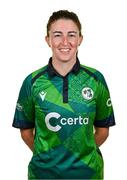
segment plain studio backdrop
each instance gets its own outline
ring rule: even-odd
[[[127,179],[126,167],[127,157],[127,88],[126,78],[127,76],[127,67],[126,63],[127,57],[127,9],[126,0],[65,0],[61,1],[57,0],[5,0],[0,2],[0,114],[1,118],[0,123],[0,179],[5,180],[27,180],[27,167],[32,155],[31,151],[27,147],[23,142],[20,136],[19,130],[12,128],[12,123],[17,99],[20,87],[25,77],[33,71],[47,64],[48,60],[51,55],[51,51],[48,47],[45,41],[46,30],[46,26],[48,19],[52,12],[62,9],[67,9],[73,11],[78,15],[83,27],[82,31],[84,36],[84,40],[79,50],[79,58],[82,64],[96,68],[103,73],[107,82],[110,92],[114,109],[116,121],[116,126],[110,128],[110,134],[108,139],[100,148],[104,157],[105,165],[105,180]]]

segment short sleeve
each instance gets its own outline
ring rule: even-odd
[[[31,75],[29,75],[24,81],[21,87],[19,94],[15,111],[14,118],[12,126],[16,128],[25,129],[30,128],[34,128],[35,123],[34,122],[35,117],[34,114],[35,114],[34,111],[34,103],[33,101],[31,89],[32,89],[31,80]]]
[[[113,108],[110,95],[108,87],[104,77],[100,72],[99,74],[97,84],[97,90],[96,95],[97,93],[96,99],[97,97],[96,102],[96,119],[95,117],[94,125],[97,127],[109,127],[115,125],[115,120],[114,115]]]

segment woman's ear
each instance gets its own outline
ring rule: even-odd
[[[49,47],[51,47],[50,43],[49,38],[48,36],[45,36],[45,40],[47,43]]]
[[[78,43],[79,47],[82,42],[83,38],[82,34],[79,38],[79,45]]]

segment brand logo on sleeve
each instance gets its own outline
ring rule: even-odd
[[[83,99],[90,100],[93,98],[94,94],[93,90],[91,88],[87,87],[86,87],[82,89],[82,96],[85,98]]]

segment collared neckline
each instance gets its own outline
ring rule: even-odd
[[[57,76],[58,76],[65,77],[61,75],[55,70],[55,69],[52,64],[52,56],[49,60],[47,68],[48,73],[50,77]],[[76,61],[76,62],[73,66],[70,72],[66,73],[68,74],[72,72],[72,73],[77,74],[78,74],[78,73],[80,69],[80,62],[77,56]]]

